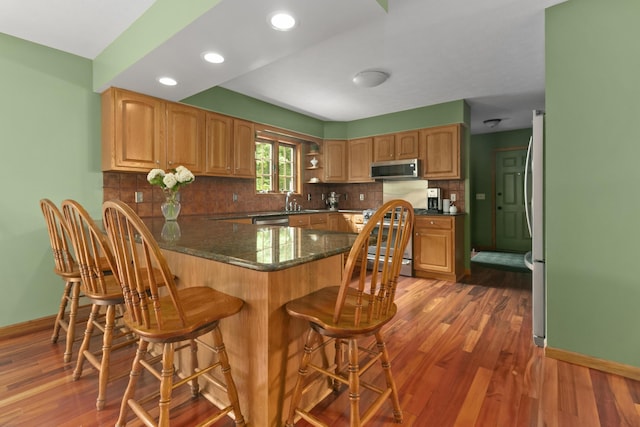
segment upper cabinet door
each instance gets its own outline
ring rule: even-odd
[[[161,168],[165,166],[166,159],[165,142],[165,103],[159,99],[119,89],[111,88],[102,94],[102,170],[139,171],[148,171],[153,168]]]
[[[234,166],[233,175],[237,177],[251,178],[255,178],[255,128],[252,122],[234,119],[234,129],[233,138],[234,144],[233,148]]]
[[[348,143],[348,182],[373,182],[373,180],[370,176],[370,167],[372,160],[373,148],[373,138],[363,138],[359,139],[351,140]]]
[[[204,170],[205,148],[205,113],[200,109],[180,104],[172,103],[167,103],[167,129],[166,168],[173,169],[181,165],[186,167],[195,174],[201,174]]]
[[[373,140],[373,161],[375,162],[393,160],[395,159],[395,135],[391,134],[387,135],[374,136]]]
[[[423,177],[427,179],[437,180],[438,179],[461,179],[461,157],[460,148],[461,144],[460,137],[461,133],[459,124],[424,129],[420,131],[420,157],[423,163]]]
[[[324,169],[326,182],[347,182],[347,140],[328,140],[324,142],[324,153],[325,165]]]
[[[406,131],[408,132],[397,133],[395,136],[395,158],[399,160],[402,159],[414,159],[419,157],[419,131]]]
[[[206,128],[205,147],[206,145],[205,164],[205,174],[209,175],[230,176],[233,172],[233,142],[232,138],[233,126],[233,118],[214,113],[207,112],[205,118]]]

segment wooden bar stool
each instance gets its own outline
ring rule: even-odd
[[[219,326],[220,320],[238,313],[244,304],[242,300],[225,294],[208,287],[186,287],[177,289],[173,276],[157,243],[147,228],[133,210],[122,201],[108,201],[103,204],[103,219],[116,261],[118,275],[123,291],[126,309],[124,321],[139,337],[139,347],[133,362],[129,383],[123,397],[117,426],[125,426],[129,407],[147,425],[169,426],[172,389],[190,383],[192,397],[199,396],[198,378],[208,380],[212,385],[225,391],[229,401],[228,405],[203,421],[200,425],[211,425],[233,411],[236,426],[246,425],[239,405],[237,392]],[[139,399],[135,398],[136,385],[143,367],[160,381],[159,393]],[[174,352],[184,348],[190,349],[190,362],[184,377],[175,381]],[[162,349],[161,371],[157,370],[147,357],[149,343],[161,345]],[[217,355],[208,367],[198,367],[198,344]],[[159,419],[155,420],[143,405],[158,396]],[[211,332],[214,346],[201,341],[200,337]],[[219,368],[224,380],[214,376],[214,370]],[[164,292],[159,292],[158,282],[165,282]],[[175,348],[176,344],[185,341],[189,344]]]
[[[285,310],[292,316],[309,322],[309,327],[286,422],[286,427],[292,427],[298,415],[316,427],[328,425],[300,406],[304,391],[309,389],[305,381],[309,371],[313,370],[328,378],[335,392],[339,391],[341,384],[348,385],[350,404],[350,427],[365,425],[388,397],[392,401],[394,422],[402,423],[402,415],[396,386],[391,372],[388,354],[380,330],[395,316],[397,309],[394,300],[402,257],[391,255],[403,253],[410,239],[413,227],[414,213],[410,203],[400,200],[393,200],[386,203],[370,218],[355,242],[346,261],[341,285],[322,289],[288,303]],[[369,368],[376,366],[379,359],[386,383],[382,386],[364,381],[361,377]],[[360,395],[365,389],[378,395],[366,411],[361,416]],[[330,341],[335,341],[335,364],[329,368],[324,350]],[[375,336],[375,347],[360,347],[358,340]],[[323,356],[322,365],[311,363],[312,356],[318,353]],[[343,369],[343,346],[347,347],[347,368]],[[361,266],[356,281],[353,276],[357,265]],[[369,258],[373,270],[368,274],[366,266]],[[362,361],[360,352],[365,355]]]
[[[116,309],[122,311],[124,304],[122,289],[116,276],[111,273],[115,268],[115,261],[105,234],[97,226],[85,209],[74,200],[65,200],[62,204],[63,215],[67,222],[81,276],[83,293],[92,305],[89,317],[73,374],[73,379],[77,380],[81,377],[85,359],[99,372],[98,396],[96,402],[96,410],[102,410],[105,404],[107,384],[110,378],[110,359],[112,351],[134,344],[138,340],[132,333],[116,323]],[[102,348],[95,353],[90,350],[90,346],[94,328],[98,328],[103,334]],[[103,307],[107,309],[103,317],[100,312]],[[116,344],[112,345],[115,339]]]
[[[67,225],[62,214],[55,204],[50,199],[41,199],[40,204],[47,226],[54,262],[54,272],[63,280],[65,284],[51,339],[53,343],[57,342],[61,328],[66,332],[66,343],[63,358],[65,363],[70,362],[72,354],[73,343],[75,339],[75,331],[79,302],[81,277],[77,264],[71,252],[72,245]],[[69,308],[67,317],[67,305]]]

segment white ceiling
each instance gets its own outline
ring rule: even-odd
[[[388,13],[374,0],[222,0],[219,4],[107,84],[177,101],[215,86],[219,86],[323,120],[349,121],[466,98],[471,108],[471,129],[473,134],[530,127],[532,109],[544,109],[544,8],[566,0],[390,0]],[[1,0],[0,5],[0,32],[88,58],[93,59],[153,4],[155,0]],[[382,70],[391,74],[390,79],[379,87],[364,89],[353,86],[351,79],[357,72],[366,69]],[[290,32],[273,31],[268,25],[267,16],[278,9],[294,13],[300,24]],[[204,63],[200,57],[205,50],[215,50],[226,56],[226,62],[217,65]],[[156,80],[161,75],[171,75],[180,83],[173,87],[162,87]],[[492,117],[503,119],[498,127],[489,130],[481,122]]]

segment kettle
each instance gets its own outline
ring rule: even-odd
[[[326,203],[329,205],[329,209],[332,210],[338,210],[338,203],[340,195],[340,194],[333,192],[331,192],[327,197]]]

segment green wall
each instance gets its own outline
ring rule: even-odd
[[[470,152],[470,178],[469,199],[473,214],[471,220],[471,248],[484,248],[491,247],[493,234],[492,223],[492,206],[494,206],[493,191],[493,170],[494,150],[514,147],[527,146],[531,133],[531,129],[521,129],[523,130],[507,131],[476,135],[471,136]],[[475,200],[476,193],[485,193],[485,200]]]
[[[58,204],[65,198],[74,198],[87,206],[92,214],[99,215],[102,198],[102,175],[100,169],[100,97],[92,92],[92,61],[0,34],[0,142],[2,149],[4,185],[2,193],[0,223],[0,270],[2,274],[0,308],[0,327],[54,314],[59,304],[64,282],[52,273],[53,261],[44,221],[39,206],[40,198],[49,198]]]
[[[548,346],[640,367],[640,281],[637,270],[640,238],[640,199],[637,194],[640,183],[640,129],[637,124],[640,113],[640,24],[640,3],[636,0],[572,0],[547,10],[546,16],[546,206],[545,210],[548,311]]]
[[[106,84],[124,70],[167,40],[199,17],[218,4],[221,0],[191,0],[187,2],[181,2],[177,8],[175,0],[156,0],[154,4],[109,46],[95,58],[93,66],[93,87],[96,92],[102,92],[107,89]]]

